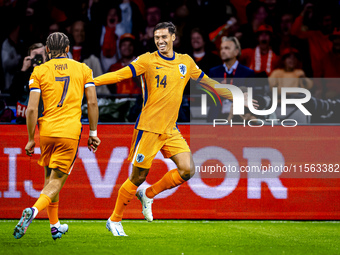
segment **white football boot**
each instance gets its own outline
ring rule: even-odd
[[[52,227],[51,230],[52,238],[55,240],[59,238],[60,239],[64,233],[65,235],[67,231],[68,233],[68,228],[69,228],[67,224],[62,224],[64,225],[60,225],[57,229],[57,227]]]
[[[125,233],[122,225],[121,222],[114,222],[110,220],[110,218],[107,220],[106,227],[114,236],[128,236]]]
[[[143,208],[142,212],[145,218],[148,222],[152,222],[153,220],[152,207],[153,199],[147,197],[145,193],[146,189],[142,189],[142,190],[137,191],[136,195],[138,199],[139,199],[142,204],[142,208]]]

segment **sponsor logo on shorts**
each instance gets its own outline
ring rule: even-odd
[[[139,163],[143,162],[143,161],[145,157],[143,154],[138,154],[136,158],[136,161]]]

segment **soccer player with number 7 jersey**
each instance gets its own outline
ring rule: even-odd
[[[28,227],[39,212],[46,208],[50,222],[52,238],[55,240],[60,237],[68,231],[68,224],[61,225],[58,218],[59,197],[59,193],[67,178],[71,172],[76,158],[81,132],[81,107],[84,91],[87,99],[89,116],[90,133],[88,140],[88,148],[95,152],[100,144],[100,140],[97,136],[98,108],[96,92],[93,79],[92,70],[84,64],[77,62],[66,57],[69,50],[69,40],[65,34],[57,32],[50,35],[47,39],[46,46],[46,50],[50,60],[42,65],[35,67],[29,81],[30,93],[27,111],[27,127],[29,140],[25,148],[27,156],[31,156],[34,152],[35,143],[34,139],[35,127],[38,120],[39,126],[41,155],[38,164],[44,167],[45,171],[45,184],[40,196],[32,207],[24,209],[21,218],[15,228],[13,234],[16,239],[21,238],[26,232]],[[43,116],[38,119],[38,110],[40,95],[42,98],[44,107]]]
[[[154,197],[161,192],[175,187],[190,179],[194,173],[194,162],[188,144],[182,136],[176,125],[179,110],[182,100],[184,89],[190,78],[202,83],[209,89],[215,90],[218,94],[228,99],[233,99],[230,91],[226,89],[219,89],[215,88],[216,81],[209,78],[195,63],[188,54],[178,54],[173,51],[173,43],[176,37],[176,27],[170,22],[164,22],[156,25],[154,32],[154,40],[158,50],[152,53],[146,53],[138,57],[129,65],[115,72],[108,73],[95,78],[95,86],[117,83],[122,80],[141,75],[142,87],[144,101],[142,110],[136,122],[128,159],[133,163],[132,173],[119,190],[114,210],[107,222],[106,227],[115,236],[126,236],[121,223],[123,212],[135,195],[142,203],[142,212],[146,220],[151,222],[153,218],[151,206]],[[159,150],[165,158],[171,158],[178,168],[168,172],[157,182],[150,187],[137,192],[137,188],[144,182],[154,159]]]

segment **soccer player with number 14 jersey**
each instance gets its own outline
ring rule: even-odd
[[[107,222],[106,227],[115,236],[126,236],[121,223],[123,212],[135,195],[142,203],[144,217],[150,223],[153,219],[151,205],[155,196],[163,191],[180,185],[191,178],[194,173],[194,165],[192,155],[187,143],[176,126],[179,110],[182,100],[184,88],[191,77],[208,88],[212,88],[219,94],[228,99],[233,99],[230,90],[215,88],[216,81],[210,79],[195,63],[188,54],[178,54],[173,51],[173,43],[176,37],[176,27],[170,22],[164,22],[156,25],[154,32],[154,40],[158,50],[152,53],[146,53],[138,57],[129,65],[115,72],[105,74],[94,79],[96,86],[116,83],[122,80],[141,75],[142,87],[144,101],[142,110],[136,122],[129,155],[129,159],[133,165],[132,173],[119,190],[114,210]],[[168,172],[157,182],[150,187],[137,192],[137,188],[144,182],[154,159],[159,150],[164,157],[172,159],[178,168]]]

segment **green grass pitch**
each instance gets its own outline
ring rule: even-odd
[[[176,254],[180,255],[199,254],[328,254],[340,254],[340,221],[216,221],[161,220],[156,220],[151,223],[139,220],[127,220],[122,222],[128,237],[115,237],[105,228],[106,220],[64,220],[60,222],[69,224],[69,232],[60,239],[54,241],[51,237],[48,220],[34,220],[23,238],[16,240],[13,236],[13,230],[18,220],[0,220],[0,254],[40,254],[44,255],[53,254],[92,254],[96,255],[103,254]]]

